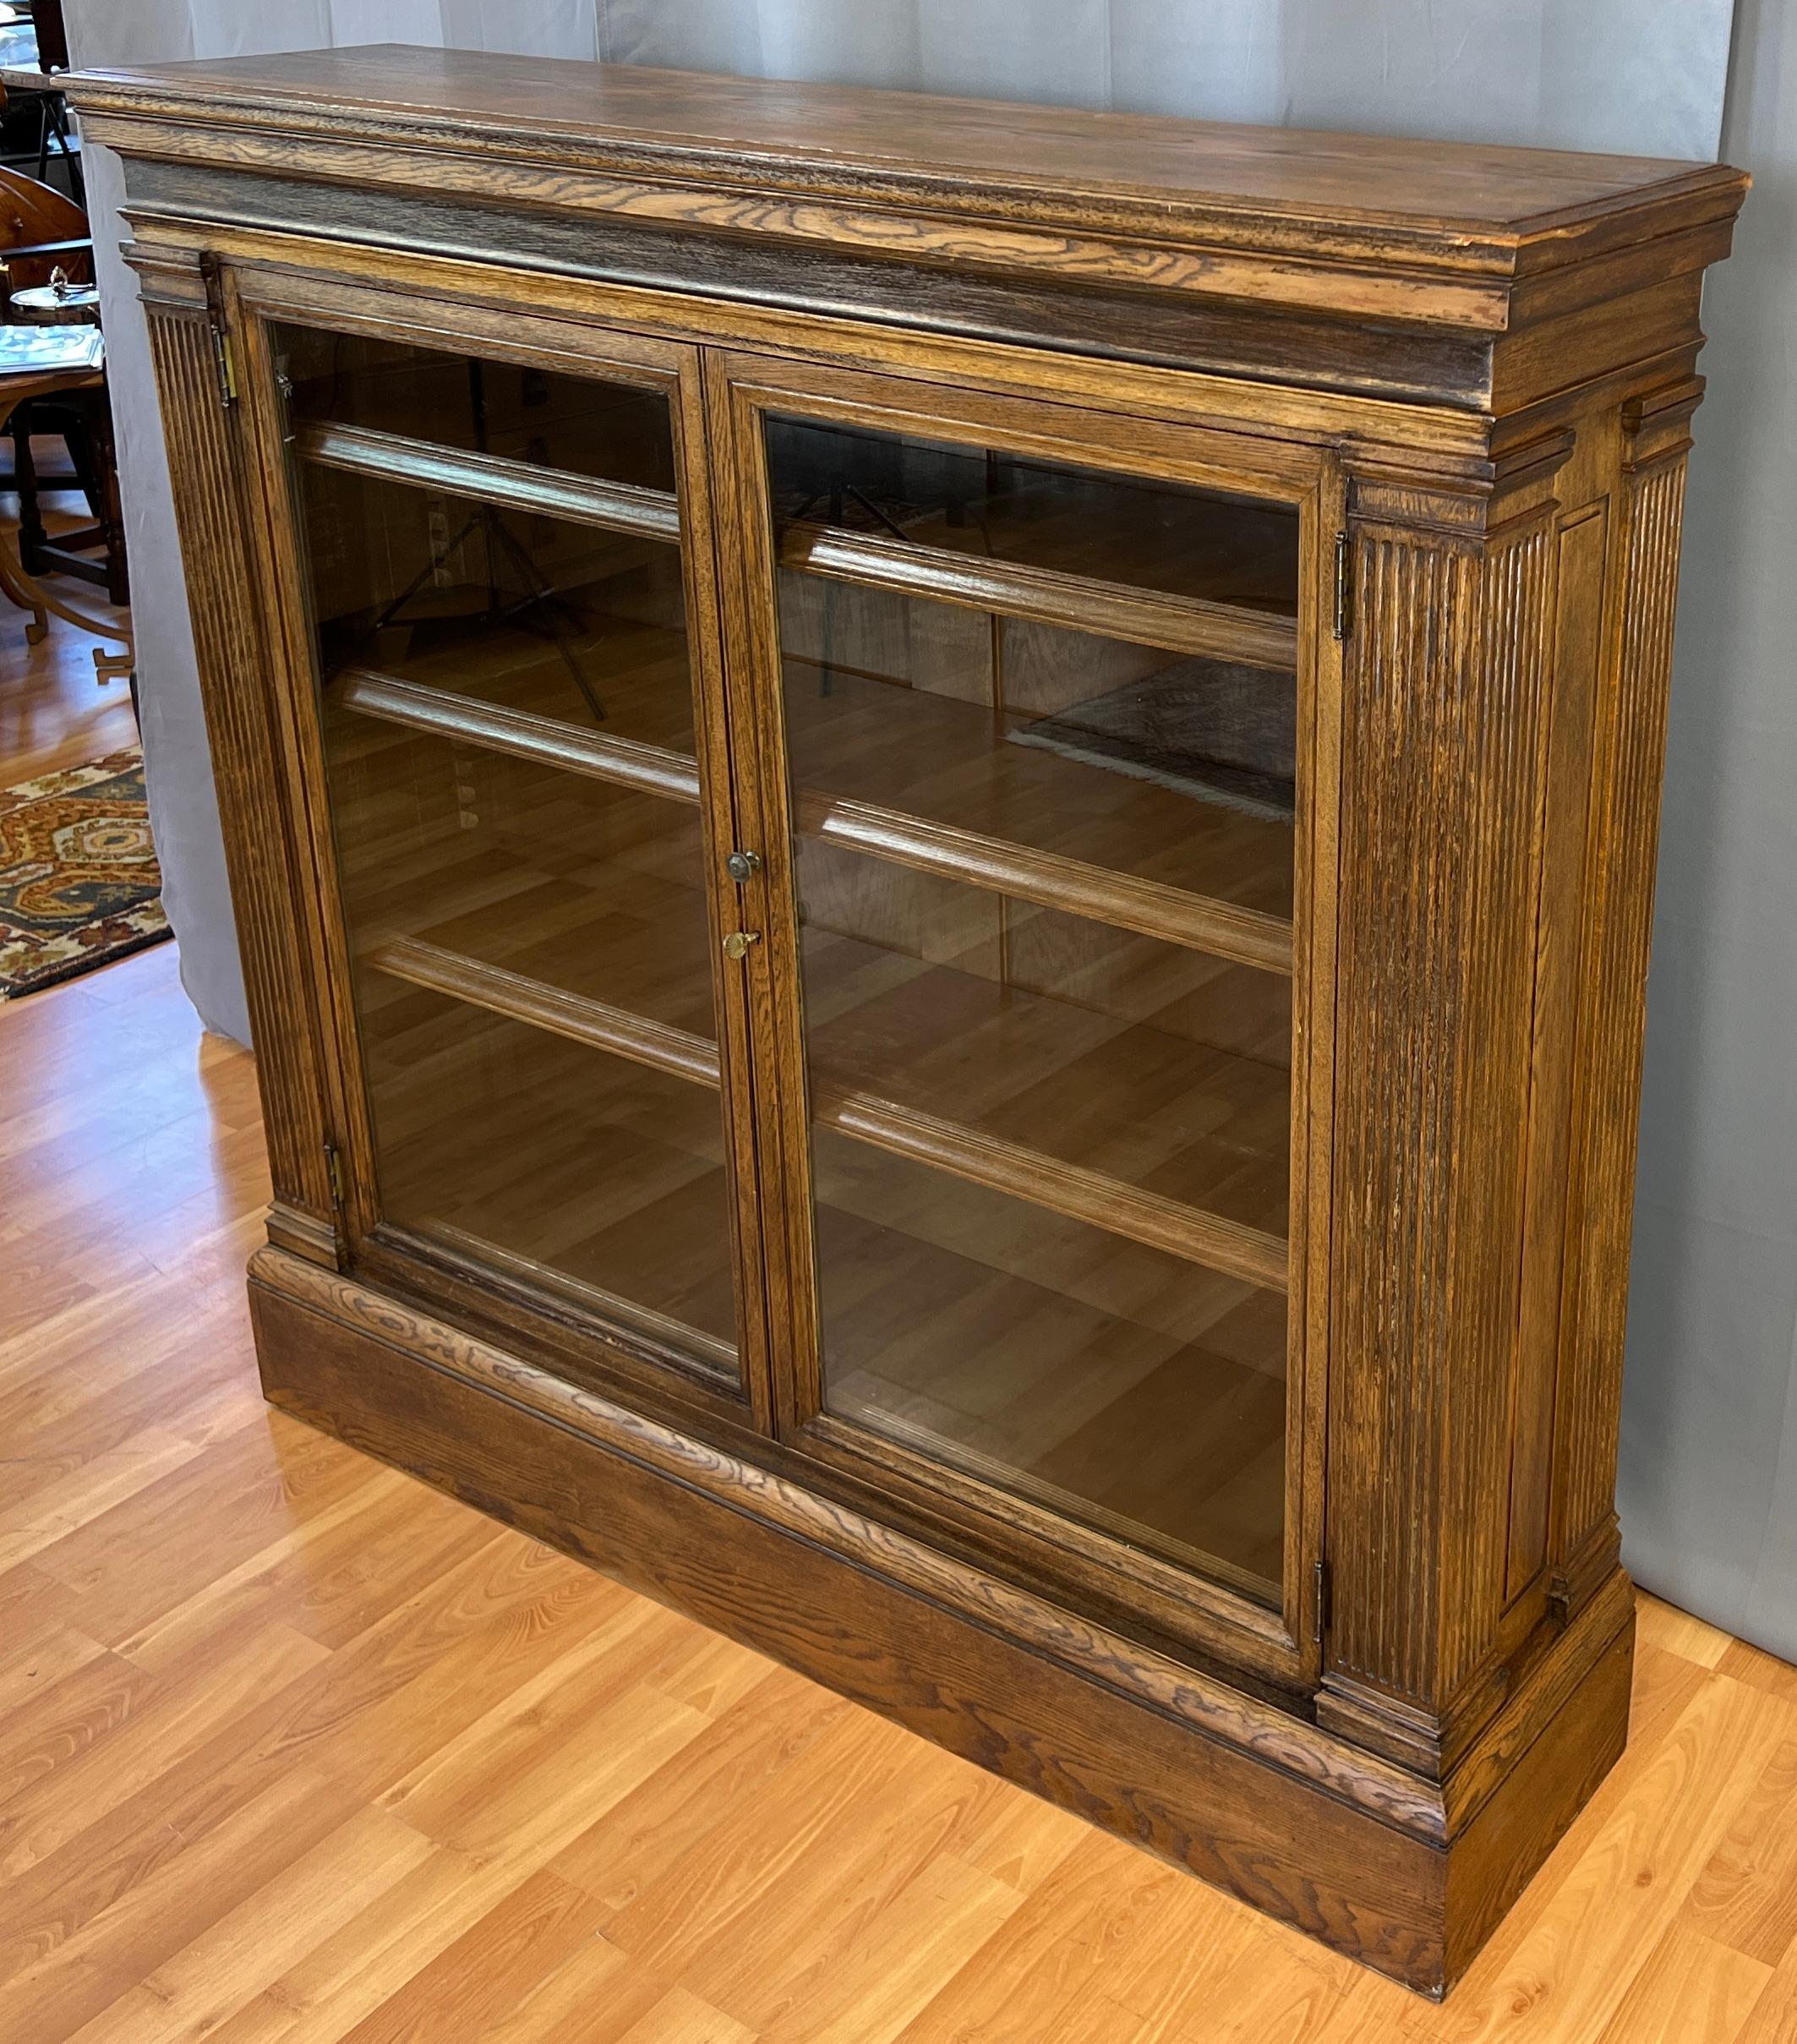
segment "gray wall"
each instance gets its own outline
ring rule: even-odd
[[[1700,418],[1690,502],[1650,1020],[1621,1490],[1630,1561],[1648,1587],[1797,1658],[1797,736],[1790,674],[1797,637],[1790,497],[1797,484],[1797,398],[1784,336],[1797,329],[1797,50],[1778,0],[1741,0],[1723,154],[1756,172],[1734,260],[1712,276],[1706,309],[1713,394]],[[1710,158],[1716,154],[1729,45],[1729,0],[302,0],[70,1],[77,62],[109,63],[394,38],[1281,122]],[[210,1025],[242,1036],[244,1025],[153,398],[127,274],[114,264],[105,278],[137,577],[150,790],[188,986]],[[113,189],[96,161],[96,193]]]
[[[1723,152],[1756,176],[1731,260],[1710,276],[1705,306],[1709,396],[1696,420],[1678,633],[1649,1009],[1620,1489],[1628,1558],[1641,1579],[1676,1602],[1797,1660],[1797,377],[1789,337],[1797,331],[1797,25],[1783,0],[1744,0],[1739,14]]]

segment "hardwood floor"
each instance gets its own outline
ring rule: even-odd
[[[6,2044],[1788,2044],[1797,2036],[1797,1670],[1644,1599],[1634,1737],[1625,1757],[1445,2009],[1434,2008],[1062,1813],[261,1405],[241,1285],[267,1188],[249,1056],[199,1031],[167,946],[0,1011],[0,2038]],[[13,646],[0,637],[7,779],[119,743],[71,634],[55,636],[73,724],[57,730],[47,673],[21,691]]]
[[[34,648],[25,642],[25,615],[0,597],[0,785],[10,785],[105,756],[136,742],[138,734],[126,681],[96,682],[92,660],[95,642],[57,620],[45,641]],[[52,511],[46,521],[53,529],[62,522]]]

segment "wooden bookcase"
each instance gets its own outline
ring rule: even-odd
[[[1633,1615],[1612,1504],[1645,977],[1684,473],[1705,266],[1725,254],[1746,179],[1725,168],[1317,136],[391,48],[186,66],[70,81],[89,138],[118,149],[158,369],[259,1055],[276,1195],[251,1284],[264,1381],[275,1402],[624,1577],[1428,1992],[1452,1981],[1614,1760],[1625,1739]]]

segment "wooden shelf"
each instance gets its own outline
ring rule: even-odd
[[[1106,590],[1199,603],[1290,620],[1297,619],[1300,525],[1297,507],[1095,465],[981,446],[981,432],[941,436],[904,412],[882,424],[777,413],[767,421],[767,445],[779,530],[804,526],[894,541],[979,564],[1006,564]]]
[[[451,642],[432,646],[438,620],[430,620],[402,653],[387,648],[327,670],[327,686],[336,687],[338,675],[370,675],[609,739],[620,738],[691,761],[694,754],[692,699],[685,632],[675,627],[606,618],[601,629],[571,637],[565,650],[583,664],[606,713],[598,719],[570,670],[563,649],[521,629],[456,624]]]
[[[1046,1156],[878,1097],[818,1081],[812,1089],[812,1118],[824,1126],[915,1161],[931,1166],[1017,1199],[1267,1289],[1284,1291],[1288,1282],[1288,1251],[1283,1240]]]
[[[1284,1506],[1286,1325],[1283,1296],[1192,1264],[1172,1268],[1151,1249],[1050,1214],[1026,1230],[990,1192],[942,1180],[905,1161],[819,1130],[817,1216],[830,1412],[1130,1541],[1183,1560],[1214,1555],[1254,1581],[1260,1596],[1279,1578]]]
[[[294,451],[303,461],[395,484],[440,488],[490,506],[539,512],[614,531],[678,543],[680,527],[677,500],[672,493],[587,477],[501,456],[458,449],[397,434],[333,422],[301,424],[293,433]]]
[[[1074,914],[1287,976],[1292,970],[1292,932],[1290,921],[1047,852],[1035,850],[860,801],[801,790],[797,799],[795,820],[800,833],[1047,908]]]
[[[819,1084],[813,1088],[813,1118],[860,1140],[1267,1288],[1283,1289],[1287,1281],[1287,1245],[1275,1237],[855,1089]],[[391,976],[712,1089],[721,1083],[716,1044],[601,1003],[543,986],[516,974],[412,939],[382,943],[366,954],[366,963]]]
[[[796,521],[781,528],[778,552],[782,567],[1045,624],[1090,631],[1148,646],[1285,671],[1296,668],[1298,642],[1295,617],[1198,597],[1178,596],[986,555],[952,551],[886,535]]]
[[[609,1001],[647,1018],[705,1036],[713,1031],[713,943],[699,875],[703,860],[696,812],[501,757],[472,762],[475,800],[487,813],[477,828],[461,828],[456,805],[472,764],[435,738],[360,719],[345,719],[359,748],[333,747],[339,874],[347,922],[358,953],[396,939],[414,939],[570,994]]]
[[[1050,908],[1081,915],[1256,967],[1286,973],[1292,968],[1291,921],[1137,876],[1111,871],[1059,853],[1024,846],[852,798],[801,789],[795,820],[800,833]],[[433,732],[693,805],[700,800],[696,763],[688,757],[534,714],[483,702],[367,669],[347,669],[330,685],[336,704],[391,723]],[[1019,777],[1052,781],[1065,763],[1018,747]],[[1256,820],[1231,814],[1231,823],[1253,826]]]
[[[451,737],[696,806],[699,801],[698,772],[694,759],[632,741],[563,724],[557,720],[480,702],[367,669],[345,669],[331,684],[336,704],[385,721]]]
[[[1035,746],[1010,743],[988,706],[835,670],[824,694],[816,666],[790,660],[786,669],[785,723],[800,829],[991,888],[1277,970],[1290,970],[1295,840],[1292,823],[1256,815]]]
[[[1030,1198],[1029,1187],[1005,1177],[1009,1161],[1021,1155],[1033,1172],[1050,1160],[1069,1172],[1058,1204],[1085,1193],[1080,1212],[1105,1226],[1095,1200],[1126,1186],[1136,1204],[1129,1232],[1187,1254],[1187,1216],[1197,1211],[1241,1232],[1230,1250],[1215,1236],[1194,1254],[1260,1282],[1281,1282],[1290,1202],[1290,1008],[1269,1058],[1191,1031],[1207,1026],[1202,1002],[1189,1000],[1133,1016],[1068,992],[1056,967],[1073,968],[1057,928],[1031,953],[1030,911],[1024,910],[948,956],[909,956],[904,943],[871,943],[810,923],[804,932],[803,977],[809,1063],[820,1096],[839,1092],[832,1118],[842,1126],[867,1106],[877,1125],[903,1123],[907,1155],[964,1152],[962,1172]],[[936,899],[917,904],[919,923],[947,940],[963,917]],[[1230,989],[1265,1018],[1268,1008],[1236,972]],[[1032,954],[1040,967],[1034,985],[1004,965],[1008,955],[1028,974]],[[1206,965],[1196,954],[1168,953],[1169,964]]]
[[[832,1270],[865,1269],[877,1292],[826,1300],[825,1336],[838,1360],[832,1408],[1162,1551],[1214,1555],[1250,1577],[1276,1580],[1282,1496],[1284,1299],[1278,1288],[1180,1254],[1177,1285],[1161,1272],[1167,1246],[1035,1197],[1044,1220],[1024,1238],[1002,1220],[1002,1187],[942,1156],[920,1117],[860,1127],[855,1101],[838,1095],[821,1114],[818,1224]],[[718,1314],[690,1290],[689,1247],[721,1195],[710,1118],[665,1103],[648,1119],[625,1110],[635,1088],[549,1066],[500,1101],[480,1105],[472,1074],[498,1054],[508,1071],[521,1062],[399,1003],[380,1009],[376,1047],[385,1141],[384,1180],[397,1194],[400,1229],[513,1285],[551,1293],[720,1372],[735,1366]],[[404,984],[660,1071],[677,1070],[702,1098],[715,1085],[715,1052],[630,1017],[552,1002],[428,946],[390,945],[366,961]],[[584,1149],[602,1129],[618,1153],[611,1182],[594,1182],[581,1166]],[[462,1116],[440,1113],[445,1088],[472,1103]],[[591,1095],[592,1118],[568,1107]]]
[[[378,1145],[382,1223],[433,1238],[456,1230],[483,1262],[500,1271],[553,1292],[571,1285],[632,1302],[625,1325],[644,1327],[642,1313],[695,1332],[689,1347],[702,1367],[711,1367],[737,1332],[729,1244],[733,1212],[718,1095],[571,1035],[415,981],[382,981],[380,997],[368,998],[376,976],[363,973],[358,993],[363,1053]]]
[[[717,1046],[699,1036],[417,939],[394,939],[376,945],[363,954],[366,964],[398,978],[715,1090],[721,1083]]]

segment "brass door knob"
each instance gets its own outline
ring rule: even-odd
[[[745,958],[751,946],[760,941],[760,933],[756,932],[731,932],[723,939],[723,948],[726,956],[733,960],[739,961]]]
[[[750,850],[736,850],[729,854],[725,864],[729,877],[739,885],[746,883],[761,869],[762,861],[758,854]]]

